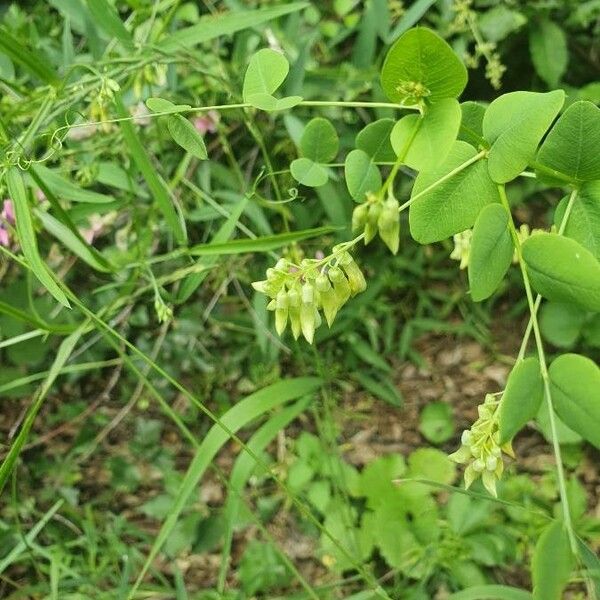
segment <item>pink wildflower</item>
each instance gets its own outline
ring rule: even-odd
[[[220,120],[220,116],[218,112],[213,110],[209,110],[204,116],[196,117],[193,121],[193,123],[199,133],[203,135],[207,133],[207,132],[214,133],[217,131],[217,126]]]

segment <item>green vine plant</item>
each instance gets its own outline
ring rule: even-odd
[[[467,269],[471,300],[482,303],[496,292],[513,264],[519,269],[530,316],[517,357],[504,390],[487,394],[478,408],[480,417],[462,435],[460,447],[450,458],[465,466],[464,478],[467,489],[479,477],[490,495],[496,497],[496,483],[502,476],[506,456],[514,457],[511,443],[516,434],[545,406],[549,416],[563,514],[547,526],[536,545],[532,567],[534,599],[558,599],[574,572],[588,581],[591,598],[595,595],[592,575],[598,561],[577,535],[571,516],[557,429],[561,422],[600,449],[600,369],[589,357],[565,353],[549,361],[541,336],[538,315],[542,300],[571,303],[590,313],[600,312],[600,111],[589,101],[568,102],[562,90],[540,93],[521,91],[504,94],[487,106],[473,102],[458,103],[468,79],[466,68],[448,44],[428,28],[414,28],[403,34],[391,47],[381,69],[381,86],[389,102],[306,101],[300,96],[279,97],[275,95],[288,74],[289,62],[278,50],[262,49],[251,57],[243,84],[241,103],[205,107],[177,104],[158,97],[146,101],[151,117],[164,119],[175,142],[200,161],[209,157],[203,138],[184,114],[247,110],[278,112],[304,107],[380,108],[408,113],[400,118],[381,118],[364,127],[342,165],[334,162],[339,152],[339,138],[331,121],[319,116],[307,123],[299,142],[300,156],[290,164],[291,175],[302,187],[323,187],[341,165],[349,194],[355,202],[351,225],[356,236],[333,247],[327,256],[304,257],[297,243],[332,230],[326,227],[295,233],[289,230],[262,240],[242,239],[229,243],[227,252],[269,251],[288,246],[253,289],[268,297],[277,332],[314,343],[317,328],[331,325],[342,307],[369,285],[357,261],[359,244],[372,244],[378,236],[394,255],[401,247],[401,213],[407,212],[411,237],[422,245],[454,238],[456,248],[452,255]],[[107,259],[88,245],[57,202],[50,173],[39,161],[25,159],[24,151],[53,106],[50,97],[21,139],[7,152],[2,175],[14,204],[14,226],[22,257],[1,246],[0,251],[29,269],[61,306],[78,308],[88,318],[80,328],[70,330],[73,343],[91,321],[123,343],[105,322],[87,310],[40,258],[33,219],[39,219],[77,255],[100,272],[114,269]],[[188,247],[185,223],[144,153],[115,81],[105,80],[98,122],[68,125],[51,136],[50,153],[59,152],[62,136],[79,128],[119,122],[124,137],[179,248],[154,260],[217,255],[226,232],[212,244]],[[521,177],[536,177],[542,184],[566,191],[549,232],[516,225],[506,191],[507,185]],[[33,207],[23,169],[39,185],[61,221]],[[160,286],[178,278],[157,282],[150,272],[150,284],[144,291],[154,293],[158,320],[167,322],[174,314],[161,298]],[[417,173],[409,199],[396,198],[400,176],[411,170]],[[182,295],[188,297],[204,276],[190,268]],[[162,531],[144,568],[144,573],[170,530]],[[169,377],[134,347],[128,348],[163,376]],[[232,429],[207,412],[228,437],[236,436]],[[115,106],[117,118],[107,119],[106,101]],[[382,167],[390,170],[384,180]],[[275,182],[275,172],[266,175]]]

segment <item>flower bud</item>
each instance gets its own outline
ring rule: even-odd
[[[315,330],[315,310],[313,305],[309,303],[303,303],[300,309],[300,323],[303,336],[309,344],[312,344]]]
[[[331,289],[331,283],[328,277],[324,273],[320,273],[315,280],[316,289],[321,293],[326,292]]]
[[[300,294],[296,288],[293,288],[289,290],[288,295],[289,308],[295,307],[299,307],[301,303],[301,298]]]
[[[314,302],[315,292],[314,288],[312,284],[307,281],[302,287],[302,303],[312,305]]]
[[[485,464],[483,460],[479,458],[478,458],[473,461],[472,466],[473,470],[478,473],[479,473],[483,472],[485,468]]]
[[[365,234],[365,244],[367,244],[374,238],[378,231],[378,227],[377,223],[382,210],[382,205],[379,201],[369,205],[367,219],[364,230]]]
[[[332,267],[329,271],[330,280],[332,281],[335,294],[338,299],[339,305],[340,307],[347,302],[351,295],[351,290],[350,285],[345,275],[339,267]]]
[[[355,261],[353,259],[347,264],[343,265],[343,268],[346,274],[352,295],[362,292],[366,289],[367,283],[361,270]]]
[[[486,470],[493,472],[495,471],[498,463],[498,460],[494,455],[490,456],[486,459]]]
[[[289,318],[293,337],[297,340],[300,334],[302,329],[301,322],[301,309],[299,305],[290,306],[289,313]],[[298,299],[299,301],[299,294]]]
[[[360,204],[354,208],[352,216],[352,231],[363,231],[367,222],[368,210],[368,204],[364,203]]]
[[[471,442],[472,438],[472,434],[471,434],[470,430],[466,430],[462,432],[461,439],[461,443],[464,445],[469,446]]]
[[[400,231],[400,217],[398,211],[398,201],[392,198],[386,201],[378,219],[377,224],[380,237],[388,247],[393,254],[397,253],[399,247]]]
[[[328,325],[330,328],[340,307],[340,303],[334,290],[330,285],[329,289],[325,291],[321,291],[319,298]]]

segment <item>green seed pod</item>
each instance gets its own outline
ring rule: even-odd
[[[377,222],[380,237],[392,252],[393,254],[397,253],[399,247],[400,229],[400,217],[398,211],[398,201],[390,197],[385,203]]]
[[[295,307],[299,307],[301,303],[301,296],[297,288],[293,288],[289,290],[288,295],[289,308]]]
[[[494,473],[486,470],[482,475],[482,480],[485,488],[492,496],[497,497],[496,482],[496,478]]]
[[[334,289],[330,286],[328,290],[321,292],[319,297],[321,306],[323,310],[325,318],[330,328],[340,307],[340,304]]]
[[[315,280],[315,285],[318,292],[322,293],[326,292],[331,289],[331,283],[327,276],[323,273],[320,273]]]
[[[368,204],[364,203],[360,204],[354,208],[352,216],[352,231],[363,231],[367,222],[368,212]]]
[[[314,338],[315,326],[315,309],[313,305],[309,303],[304,303],[300,309],[300,321],[302,333],[304,337],[309,344],[312,344]]]
[[[332,267],[329,271],[329,277],[332,282],[334,290],[339,302],[340,306],[346,303],[351,295],[351,290],[350,285],[345,275],[339,267]]]
[[[301,308],[298,306],[292,306],[289,310],[289,318],[291,326],[293,337],[297,340],[300,334],[302,329],[301,324]]]
[[[315,292],[314,288],[312,284],[307,281],[302,287],[301,298],[303,304],[314,304]]]
[[[361,270],[355,261],[352,258],[350,263],[342,265],[348,279],[352,295],[362,292],[366,289],[367,283]]]
[[[374,238],[378,231],[378,227],[377,223],[382,210],[382,205],[380,202],[376,202],[369,205],[368,212],[367,221],[364,229],[365,235],[365,244],[367,244]]]

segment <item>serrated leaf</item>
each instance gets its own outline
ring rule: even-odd
[[[499,201],[497,186],[490,179],[485,159],[476,161],[426,193],[424,191],[464,163],[474,158],[477,153],[474,147],[464,142],[456,141],[445,162],[433,171],[419,174],[415,181],[411,197],[419,195],[410,206],[409,219],[411,234],[415,240],[423,244],[440,241],[473,226],[482,208],[488,204]]]
[[[374,162],[392,162],[396,160],[396,155],[391,145],[390,138],[390,134],[395,124],[394,119],[384,118],[370,123],[357,134],[356,139],[356,148],[362,150],[371,157]]]
[[[596,312],[600,312],[600,264],[590,252],[574,240],[556,234],[539,233],[526,240],[522,247],[523,255],[531,281],[532,287],[540,294],[551,301],[573,303]]]
[[[330,162],[336,157],[339,147],[339,141],[337,133],[330,121],[321,117],[316,117],[311,120],[305,128],[300,141],[300,149],[303,156],[317,163],[326,163]]]
[[[503,444],[509,441],[521,430],[523,426],[537,415],[543,398],[544,390],[539,360],[534,357],[529,357],[518,362],[513,368],[508,378],[507,384],[501,401],[499,422],[500,436],[500,443]]]
[[[596,447],[600,449],[600,368],[589,358],[576,354],[564,354],[555,359],[550,366],[549,371],[552,397],[556,411],[565,424]]]
[[[566,70],[569,57],[566,36],[563,30],[556,23],[544,18],[534,24],[529,34],[529,45],[532,61],[539,76],[552,88],[557,87]]]
[[[504,94],[492,102],[486,111],[483,122],[483,133],[486,140],[491,146],[488,157],[488,166],[491,178],[498,183],[505,183],[515,178],[533,160],[538,145],[560,110],[564,102],[564,93],[561,89],[546,93],[540,93],[520,91]]]
[[[167,122],[168,130],[175,142],[185,150],[200,160],[204,160],[208,158],[207,150],[203,138],[191,122],[183,116],[177,114],[169,117]]]
[[[572,557],[568,537],[561,521],[554,521],[544,529],[536,545],[533,556],[532,562],[533,600],[561,600],[563,591],[569,578],[572,566]]]
[[[350,194],[354,200],[361,202],[365,199],[365,195],[369,192],[374,193],[378,192],[382,184],[381,175],[379,170],[367,153],[359,149],[355,149],[348,154],[345,161],[345,179]]]
[[[493,294],[509,269],[513,257],[514,247],[508,227],[510,216],[505,208],[499,204],[490,204],[481,211],[474,225],[468,267],[468,275],[472,300],[478,302],[484,300]]]
[[[291,173],[294,179],[303,185],[310,187],[319,187],[325,185],[329,178],[327,169],[308,158],[302,158],[304,157],[293,160],[290,166]]]
[[[11,167],[7,172],[5,177],[9,193],[13,201],[15,213],[16,228],[21,248],[27,262],[33,273],[44,287],[52,294],[57,301],[70,309],[69,301],[40,255],[34,229],[23,178],[17,167]]]
[[[600,157],[597,150],[600,145],[600,109],[590,102],[586,101],[578,101],[569,106],[551,129],[539,150],[536,160],[545,167],[567,176],[575,181],[588,181],[600,179]]]
[[[396,123],[390,135],[391,144],[397,156],[400,156],[406,152],[404,163],[408,166],[418,171],[430,171],[440,165],[446,158],[453,144],[456,140],[461,120],[461,113],[460,106],[457,100],[453,98],[446,98],[439,101],[429,107],[423,116],[413,114],[405,116]]]
[[[392,102],[403,102],[407,100],[406,95],[398,91],[398,86],[406,82],[421,84],[427,91],[427,101],[433,101],[443,98],[456,98],[461,94],[467,84],[467,72],[465,67],[449,45],[440,37],[430,29],[419,27],[407,31],[392,45],[386,56],[381,73],[381,82],[385,93]]]

